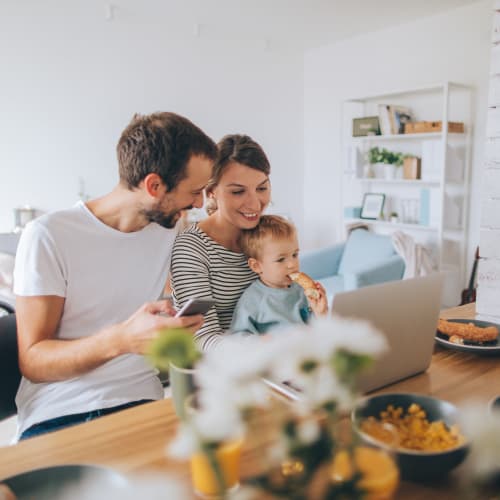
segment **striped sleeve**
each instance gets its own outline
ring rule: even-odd
[[[211,297],[216,301],[216,305],[205,316],[205,322],[195,335],[198,344],[202,350],[212,349],[222,340],[223,333],[229,328],[236,303],[249,284],[254,281],[256,276],[248,267],[245,257],[241,254],[231,252],[212,240],[196,226],[192,226],[178,236],[174,245],[171,264],[171,276],[174,302],[175,308],[180,308],[191,297],[207,298]]]

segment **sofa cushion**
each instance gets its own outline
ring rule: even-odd
[[[395,254],[395,251],[390,236],[376,234],[363,229],[357,229],[351,233],[346,243],[339,267],[339,274],[354,273],[361,269],[365,269],[370,266],[385,260]]]

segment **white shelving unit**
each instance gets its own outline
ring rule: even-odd
[[[397,230],[407,233],[430,250],[439,270],[446,271],[448,275],[444,303],[451,305],[458,303],[460,290],[465,287],[466,249],[468,222],[469,184],[473,106],[473,89],[465,85],[449,82],[419,88],[399,90],[382,94],[350,99],[343,102],[342,125],[343,176],[342,183],[343,207],[361,207],[364,193],[383,193],[386,197],[383,220],[359,219],[344,215],[344,224],[346,228],[355,223],[364,223],[376,232],[390,234]],[[352,137],[352,119],[367,116],[377,116],[379,104],[403,106],[411,109],[414,121],[464,122],[465,133],[450,133],[444,125],[441,132]],[[381,177],[363,178],[363,164],[368,163],[364,159],[369,149],[374,146],[422,158],[422,179],[410,180],[400,178],[390,179]],[[398,212],[399,223],[388,222],[390,212]],[[425,221],[421,212],[425,204],[428,210],[428,216]],[[407,210],[410,204],[414,213],[410,215]]]

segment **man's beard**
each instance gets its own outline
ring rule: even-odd
[[[174,228],[179,218],[179,211],[173,212],[175,213],[166,214],[160,210],[155,209],[151,210],[146,210],[142,212],[149,224],[150,223],[156,223],[165,228]]]
[[[174,228],[176,224],[180,217],[180,213],[183,211],[192,209],[194,206],[189,206],[171,213],[166,214],[162,211],[156,208],[151,210],[144,210],[142,213],[148,222],[149,223],[153,222],[165,228]]]

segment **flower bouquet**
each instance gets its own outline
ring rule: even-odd
[[[198,389],[188,417],[180,426],[177,438],[169,445],[169,453],[181,457],[204,457],[212,470],[211,488],[204,493],[224,498],[236,484],[228,469],[228,453],[236,461],[236,451],[247,430],[253,426],[259,412],[267,412],[273,422],[273,437],[261,461],[261,471],[245,483],[238,494],[248,493],[247,498],[325,499],[346,498],[368,498],[365,493],[370,492],[369,471],[362,462],[374,462],[365,454],[359,459],[356,443],[341,438],[341,418],[352,409],[357,398],[356,383],[358,376],[386,347],[384,337],[366,322],[328,317],[316,319],[308,325],[293,326],[264,337],[230,335],[214,350],[204,354],[197,362],[195,376]],[[276,411],[276,398],[270,397],[270,392],[263,379],[291,382],[300,394],[297,402],[289,402]],[[155,360],[164,359],[160,351],[191,353],[196,350],[191,336],[184,333],[179,342],[192,342],[190,347],[172,348],[174,335],[179,336],[179,332],[166,332],[152,350],[157,352]],[[267,429],[260,426],[257,433],[253,427],[252,440]]]

